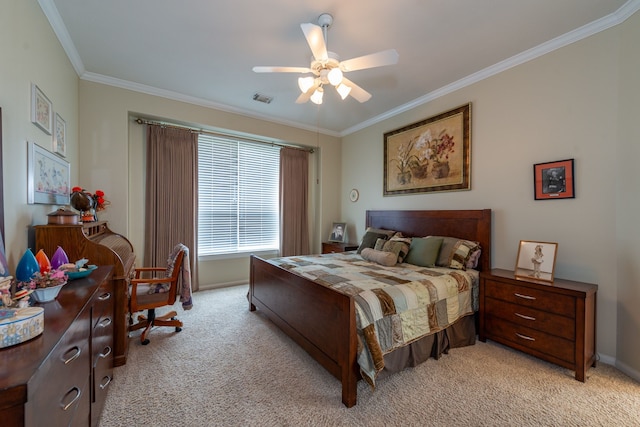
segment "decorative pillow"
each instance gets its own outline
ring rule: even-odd
[[[391,240],[378,239],[374,248],[376,250],[387,252],[391,252],[395,254],[398,259],[398,263],[403,261],[399,261],[400,256],[400,252],[402,251],[404,244],[401,242]],[[403,257],[403,259],[406,254],[406,250]]]
[[[398,263],[403,263],[409,251],[412,239],[407,237],[402,237],[402,233],[398,233],[390,238],[389,241],[399,245],[400,249],[398,255]]]
[[[460,239],[455,237],[441,236],[432,236],[435,237],[442,237],[443,241],[436,263],[437,266],[442,267],[449,267],[449,260],[456,244]]]
[[[386,252],[378,250],[371,248],[364,248],[361,253],[363,259],[385,266],[394,266],[397,261],[397,256],[392,252]]]
[[[463,240],[459,240],[455,245],[453,251],[450,256],[449,261],[449,268],[462,270],[466,270],[468,262],[473,253],[479,249],[479,243]]]
[[[443,237],[437,237],[431,236],[424,238],[413,238],[411,242],[410,248],[407,256],[405,262],[418,266],[429,267],[435,267],[439,252],[443,241]]]
[[[482,252],[480,247],[478,246],[476,250],[471,253],[471,255],[468,260],[466,266],[467,269],[476,269],[478,265],[479,260],[481,253]]]
[[[368,227],[365,231],[365,232],[369,232],[370,231],[375,233],[384,234],[389,238],[395,235],[397,232],[392,230],[376,228]]]
[[[360,254],[364,248],[374,248],[378,239],[383,239],[388,240],[388,234],[371,231],[366,231],[356,253]]]

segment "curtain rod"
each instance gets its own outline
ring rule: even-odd
[[[191,127],[149,120],[141,118],[136,118],[134,121],[139,124],[153,125],[168,128],[187,130],[193,133],[210,135],[214,136],[238,139],[249,142],[265,144],[269,145],[306,151],[313,154],[315,149],[306,147],[286,144],[255,139],[219,132],[209,131],[203,129],[199,129]]]

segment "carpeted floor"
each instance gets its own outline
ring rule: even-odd
[[[348,410],[341,402],[341,387],[339,382],[258,312],[248,312],[247,285],[194,293],[194,309],[184,312],[175,304],[185,325],[182,332],[175,334],[171,328],[157,328],[152,331],[149,345],[141,346],[138,339],[132,338],[127,365],[116,368],[100,423],[100,427],[149,425],[154,426],[389,426],[397,425],[468,426],[640,426],[640,384],[609,365],[599,363],[597,368],[588,370],[586,383],[575,381],[572,372],[491,342],[453,350],[438,361],[432,360],[379,381],[374,392],[362,380],[358,387],[358,404]]]

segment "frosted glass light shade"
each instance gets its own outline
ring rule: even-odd
[[[318,87],[315,92],[311,95],[310,100],[314,103],[318,105],[322,104],[323,94],[323,89],[322,87]]]
[[[340,85],[336,87],[337,92],[338,92],[343,100],[348,96],[351,90],[351,87],[347,86],[344,84],[340,84]]]
[[[314,78],[309,76],[310,77],[301,77],[298,79],[298,83],[299,87],[302,92],[302,93],[306,93],[314,84],[315,80]]]
[[[342,82],[343,75],[342,71],[338,68],[334,68],[329,71],[329,72],[327,76],[328,80],[332,85],[337,86]]]

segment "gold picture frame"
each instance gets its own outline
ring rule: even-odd
[[[470,174],[471,156],[471,104],[469,103],[438,115],[384,134],[384,196],[413,193],[471,190]]]
[[[521,240],[519,244],[515,272],[516,278],[553,282],[554,278],[555,263],[557,252],[558,244],[550,242],[542,242]]]

